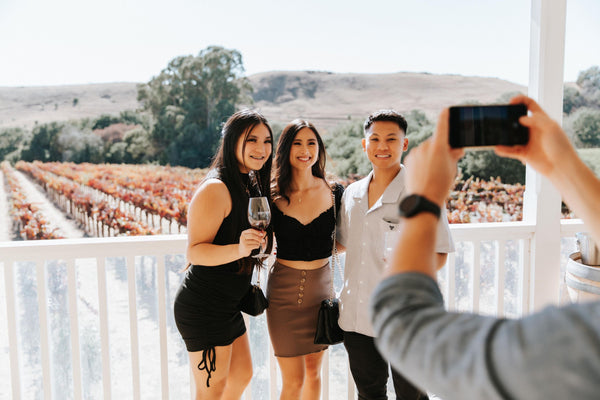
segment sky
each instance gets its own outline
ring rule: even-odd
[[[526,85],[529,72],[530,1],[524,0],[191,0],[0,0],[0,86],[28,86],[120,82],[146,82],[159,73],[175,56],[197,54],[209,45],[217,45],[241,51],[247,75],[274,70],[311,70],[364,73],[420,72],[495,77]],[[574,81],[580,71],[600,63],[600,0],[567,0],[567,31],[565,51],[565,81]]]

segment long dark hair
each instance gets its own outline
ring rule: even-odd
[[[211,171],[206,178],[216,177],[225,183],[229,191],[232,201],[231,217],[233,237],[231,237],[232,244],[238,241],[241,231],[250,228],[247,216],[249,193],[252,189],[244,180],[240,171],[236,153],[237,144],[240,137],[244,135],[242,150],[244,155],[248,137],[255,127],[262,124],[268,129],[272,141],[273,139],[272,130],[264,116],[256,110],[243,109],[233,114],[224,124],[221,132],[222,138],[219,148],[211,165]],[[273,151],[261,169],[256,172],[260,193],[270,199],[269,187],[273,158]],[[240,272],[250,273],[253,267],[259,268],[262,264],[261,260],[250,257],[246,257],[238,260],[240,267]],[[272,229],[269,225],[267,229],[267,254],[272,250]],[[258,193],[251,193],[257,196]]]
[[[299,119],[295,119],[285,127],[279,139],[275,157],[275,166],[274,186],[272,192],[273,199],[284,198],[289,202],[288,190],[291,183],[292,175],[292,168],[290,162],[290,153],[293,142],[297,134],[301,129],[306,128],[310,129],[315,135],[318,143],[318,160],[312,167],[312,175],[325,180],[326,152],[322,138],[313,124],[305,120]]]

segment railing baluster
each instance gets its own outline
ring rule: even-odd
[[[322,400],[329,400],[329,396],[330,376],[329,372],[330,368],[330,353],[329,349],[324,350],[322,370],[321,374],[322,378]]]
[[[98,301],[99,307],[99,316],[100,330],[101,348],[102,370],[102,376],[104,400],[111,400],[112,395],[111,382],[111,372],[109,338],[108,310],[107,301],[106,265],[106,259],[100,256],[97,260]]]
[[[14,259],[4,259],[4,274],[6,301],[8,339],[9,349],[11,381],[12,397],[16,400],[21,399],[21,381],[19,364],[18,349],[17,323],[16,312],[16,300],[15,283],[13,269],[16,267]]]
[[[495,286],[496,314],[498,316],[504,316],[504,299],[505,277],[506,268],[505,264],[506,246],[506,242],[507,241],[503,240],[496,241],[497,246],[496,251],[496,257]]]
[[[189,373],[190,391],[190,398],[191,400],[195,400],[196,399],[195,388],[195,384],[193,372],[191,368],[192,367],[188,368]],[[188,365],[189,367],[189,363],[188,361]]]
[[[78,309],[77,304],[78,300],[77,287],[77,276],[75,268],[75,262],[73,258],[66,261],[67,266],[68,286],[69,317],[70,323],[71,353],[71,357],[73,380],[74,399],[78,399],[83,398],[81,370],[81,361],[80,350]]]
[[[41,363],[44,398],[48,400],[52,398],[50,351],[49,331],[47,301],[45,262],[42,258],[35,261],[36,271],[38,306],[40,334]]]
[[[275,400],[278,398],[277,393],[277,363],[271,343],[269,339],[268,349],[269,353],[268,361],[269,365],[270,393],[270,400]]]
[[[447,264],[447,295],[446,302],[448,310],[456,310],[456,253],[455,252],[449,254]]]
[[[521,271],[520,284],[520,295],[521,301],[519,304],[519,314],[523,315],[529,312],[530,283],[532,278],[531,275],[531,239],[524,239],[519,241],[520,250],[519,253],[519,265],[523,266]]]
[[[139,351],[138,323],[137,318],[136,279],[135,256],[131,255],[126,257],[126,264],[128,280],[130,325],[131,360],[132,364],[132,374],[133,396],[135,400],[141,400],[140,370]]]
[[[470,310],[473,312],[479,312],[480,294],[480,282],[481,270],[480,253],[481,241],[473,241],[473,267],[471,273],[471,299]]]
[[[164,400],[169,399],[168,357],[167,336],[166,305],[166,279],[165,254],[157,257],[157,266],[158,308],[158,320],[159,324],[160,346],[161,374],[161,385],[162,399]]]

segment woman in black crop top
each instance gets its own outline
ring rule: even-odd
[[[267,252],[271,249],[272,237],[269,228],[266,232],[250,229],[247,217],[248,199],[253,188],[248,185],[248,172],[255,169],[262,185],[261,193],[268,194],[272,160],[272,132],[265,118],[259,112],[244,110],[231,115],[222,129],[222,142],[208,175],[194,195],[189,206],[187,260],[191,264],[175,299],[174,309],[175,321],[188,351],[196,389],[196,397],[205,399],[240,398],[252,376],[252,365],[248,337],[243,319],[238,304],[248,289],[253,268],[260,267],[260,261],[249,256],[263,241],[267,240]]]
[[[272,344],[282,373],[282,388],[281,399],[319,399],[321,387],[320,374],[324,346],[313,344],[318,311],[321,301],[329,296],[331,274],[329,269],[328,260],[332,250],[332,236],[336,218],[333,202],[337,203],[335,210],[339,210],[343,187],[339,185],[329,185],[325,179],[325,149],[320,135],[311,123],[301,120],[293,120],[283,131],[278,143],[275,161],[275,181],[273,191],[272,223],[277,243],[276,260],[270,271],[267,288],[267,296],[270,302],[267,311],[267,321]]]

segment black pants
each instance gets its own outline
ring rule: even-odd
[[[352,375],[358,391],[358,400],[387,400],[388,362],[384,360],[375,346],[374,340],[372,337],[352,332],[344,332],[344,345],[348,353],[350,368]],[[392,378],[397,400],[428,400],[427,394],[422,392],[401,375],[392,369]]]

